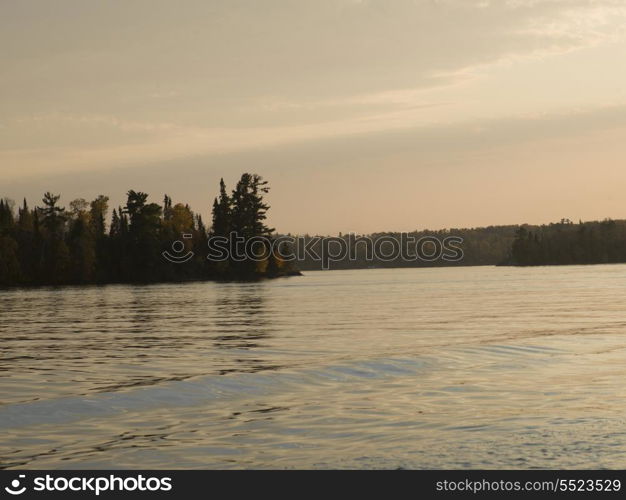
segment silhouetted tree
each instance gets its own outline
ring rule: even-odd
[[[563,219],[558,223],[536,227],[533,233],[522,227],[517,231],[512,247],[510,263],[523,266],[532,265],[557,265],[626,262],[626,225],[624,221],[617,222],[609,219],[601,222],[580,222],[576,225],[568,219]]]
[[[223,178],[220,181],[220,192],[219,197],[216,197],[213,204],[211,234],[217,236],[228,237],[232,229],[232,202],[231,197],[227,194],[225,184]]]
[[[70,280],[70,253],[64,238],[65,236],[65,226],[67,219],[67,215],[64,208],[57,205],[61,195],[53,195],[49,192],[46,192],[42,200],[44,206],[36,209],[41,213],[42,234],[42,268],[40,272],[43,274],[43,282],[51,284],[64,284]]]
[[[148,201],[148,193],[131,190],[127,192],[126,205],[113,209],[108,232],[106,226],[109,197],[101,195],[89,202],[81,198],[71,201],[68,210],[59,205],[60,196],[47,192],[43,195],[42,206],[31,210],[26,201],[18,208],[16,221],[13,211],[13,201],[0,199],[0,285],[128,282],[145,281],[171,281],[214,278],[227,279],[254,279],[260,276],[279,276],[284,268],[280,260],[271,255],[268,243],[260,263],[251,258],[233,267],[227,265],[221,268],[206,258],[206,242],[209,232],[200,215],[193,212],[187,203],[174,203],[168,195],[164,195],[163,206]],[[268,207],[263,200],[263,195],[268,192],[267,183],[257,175],[246,174],[242,175],[232,195],[228,195],[224,181],[220,182],[219,196],[215,200],[210,234],[228,236],[234,231],[248,240],[256,236],[269,236],[273,230],[265,224]],[[190,256],[182,266],[164,258],[161,254],[174,248],[183,256]],[[172,246],[173,241],[183,241],[176,247]]]
[[[107,215],[109,196],[100,195],[90,203],[90,221],[93,231],[94,236],[99,239],[105,236],[106,226],[105,220]]]

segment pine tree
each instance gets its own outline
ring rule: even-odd
[[[267,211],[270,207],[263,200],[263,195],[269,192],[268,182],[262,179],[259,175],[254,174],[244,173],[238,183],[232,195],[232,202],[233,206],[232,213],[233,229],[237,234],[249,239],[254,236],[269,236],[275,230],[265,225],[266,216]]]
[[[19,209],[18,214],[18,226],[21,231],[28,232],[33,232],[33,215],[29,210],[26,198],[24,198],[22,208]]]
[[[225,184],[223,178],[220,181],[220,192],[219,197],[215,198],[213,205],[212,216],[212,223],[211,234],[214,236],[219,236],[228,237],[232,229],[232,198],[227,194]]]
[[[263,197],[270,189],[260,175],[244,173],[232,193],[232,212],[231,222],[233,231],[240,240],[247,242],[256,237],[269,237],[274,230],[265,225],[266,215],[269,206],[264,202]],[[257,273],[259,268],[254,259],[267,258],[267,252],[239,262],[233,261],[231,265],[239,277],[247,278]],[[254,247],[244,245],[248,251],[252,251]]]
[[[0,234],[4,233],[7,234],[13,230],[14,222],[13,212],[10,205],[8,201],[0,199]]]
[[[43,226],[49,231],[50,235],[58,237],[60,232],[62,232],[66,217],[64,208],[57,205],[61,195],[53,195],[49,192],[46,192],[42,200],[44,205],[44,208],[38,208],[41,212],[43,216]]]
[[[121,226],[120,217],[119,217],[116,209],[113,209],[111,222],[110,229],[109,233],[110,237],[115,237],[119,235],[121,231]]]

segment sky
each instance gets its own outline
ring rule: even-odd
[[[468,227],[626,217],[626,0],[204,0],[54,0],[0,1],[0,195],[38,205],[44,191],[61,192],[63,202],[107,194],[113,206],[123,203],[127,189],[143,190],[159,203],[165,193],[207,217],[221,176],[231,187],[242,172],[257,172],[270,182],[270,222],[279,232],[328,234]]]

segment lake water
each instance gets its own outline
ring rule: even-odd
[[[525,268],[490,267],[307,272],[305,276],[248,284],[201,283],[136,286],[73,287],[0,291],[1,465],[10,468],[626,468],[626,265]]]

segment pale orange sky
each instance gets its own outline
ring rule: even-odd
[[[272,185],[270,221],[281,232],[308,233],[364,232],[551,221],[562,219],[626,218],[626,64],[626,2],[606,0],[318,0],[314,1],[112,0],[105,2],[24,0],[0,3],[0,144],[0,195],[38,203],[44,191],[60,192],[66,205],[74,197],[92,198],[103,192],[120,204],[127,189],[144,190],[160,203],[164,192],[207,216],[220,176],[232,184],[243,170],[263,174]]]

